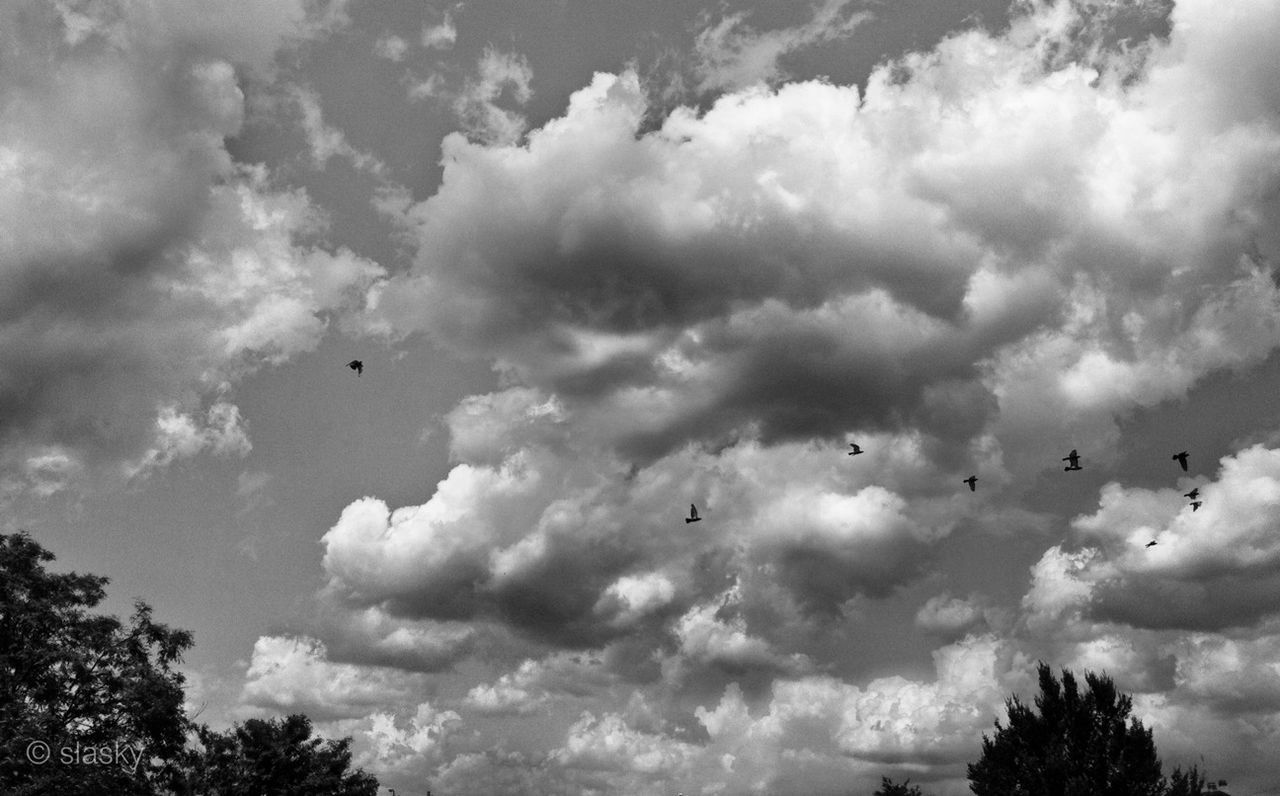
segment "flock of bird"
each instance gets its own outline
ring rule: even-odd
[[[1062,460],[1069,464],[1063,470],[1068,472],[1084,470],[1080,463],[1080,455],[1076,449],[1072,449]],[[1189,499],[1193,512],[1200,508],[1202,501],[1198,500],[1199,492],[1198,487],[1183,495]],[[1188,472],[1188,460],[1189,454],[1186,450],[1175,454],[1171,458],[1179,463],[1184,472]],[[362,360],[353,360],[346,364],[358,377],[362,375],[364,366]],[[690,516],[685,519],[686,524],[701,521],[695,504],[690,504]],[[975,475],[971,475],[961,482],[967,484],[971,492],[976,492],[976,485],[979,478]],[[848,443],[852,449],[847,455],[852,456],[864,453],[863,449],[856,443]],[[1144,545],[1148,548],[1156,545],[1157,541],[1153,540]]]
[[[1080,464],[1080,455],[1076,449],[1072,449],[1062,460],[1068,463],[1064,471],[1079,471],[1084,469]],[[1193,513],[1201,507],[1202,501],[1198,500],[1199,490],[1197,486],[1189,492],[1184,494],[1190,501]],[[1184,472],[1188,472],[1188,461],[1189,453],[1184,450],[1170,457],[1179,463]],[[686,524],[702,520],[699,516],[695,504],[690,504],[690,516],[685,519]],[[976,492],[976,484],[978,480],[977,475],[971,475],[961,482],[968,485],[971,492]],[[849,443],[852,450],[846,455],[853,456],[865,452],[857,443]],[[1153,539],[1144,546],[1149,548],[1158,544]]]

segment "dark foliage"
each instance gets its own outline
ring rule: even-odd
[[[895,783],[887,777],[882,777],[881,787],[872,796],[923,796],[922,792],[919,787],[910,785],[910,779],[905,780],[902,784]]]
[[[1205,777],[1199,772],[1198,767],[1194,766],[1185,773],[1179,768],[1175,768],[1170,777],[1165,796],[1200,796],[1204,793]]]
[[[971,791],[979,796],[1201,796],[1205,779],[1194,766],[1187,773],[1176,767],[1168,781],[1163,776],[1150,730],[1131,714],[1132,702],[1129,696],[1119,693],[1109,676],[1085,673],[1086,691],[1082,694],[1072,673],[1063,669],[1061,682],[1054,677],[1049,666],[1041,662],[1038,667],[1040,694],[1034,699],[1035,710],[1022,704],[1016,696],[1006,701],[1009,725],[1002,727],[997,720],[995,737],[984,736],[981,759],[967,767]]]
[[[55,557],[24,533],[0,536],[0,780],[7,794],[150,794],[161,792],[174,778],[173,764],[183,751],[188,723],[182,708],[184,677],[173,669],[193,642],[190,633],[153,622],[151,608],[139,600],[127,627],[117,618],[87,612],[103,600],[108,579],[92,575],[47,573],[44,565]],[[48,751],[47,761],[39,761],[40,748]]]
[[[251,719],[223,733],[214,732],[205,727],[198,728],[198,737],[203,750],[189,752],[187,764],[189,775],[187,793],[203,796],[229,796],[233,794],[270,794],[277,796],[377,796],[378,781],[362,770],[350,771],[350,738],[329,742],[311,737],[312,727],[307,716],[296,714],[283,719],[266,720]]]
[[[979,796],[1160,796],[1165,790],[1160,764],[1150,731],[1131,715],[1131,698],[1118,693],[1110,677],[1086,673],[1087,690],[1082,695],[1071,672],[1064,669],[1061,682],[1054,677],[1048,664],[1039,664],[1040,695],[1035,698],[1035,710],[1023,705],[1016,696],[1007,700],[1008,726],[1002,728],[998,720],[994,738],[983,737],[983,752],[978,762],[967,766],[971,790]]]

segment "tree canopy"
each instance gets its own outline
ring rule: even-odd
[[[882,777],[881,787],[872,796],[923,796],[921,789],[917,786],[911,786],[909,778],[901,783],[895,783],[887,777]]]
[[[204,727],[199,728],[198,735],[202,750],[190,752],[187,763],[189,794],[211,794],[271,793],[275,796],[310,796],[315,793],[330,796],[377,796],[378,781],[360,769],[348,772],[351,761],[350,738],[326,741],[312,737],[312,724],[305,715],[295,714],[283,719],[251,719],[221,734]]]
[[[170,793],[227,796],[268,793],[290,796],[377,796],[378,780],[360,770],[350,772],[350,738],[326,741],[313,737],[310,720],[299,714],[279,720],[252,719],[221,734],[193,723],[183,709],[185,678],[174,668],[194,642],[191,633],[154,622],[151,607],[139,600],[127,625],[116,618],[89,612],[105,598],[106,577],[75,573],[53,574],[44,567],[55,557],[26,534],[0,535],[0,784],[6,796],[46,794],[61,796],[150,796]]]
[[[184,747],[188,722],[182,707],[184,677],[173,668],[193,642],[191,633],[153,622],[151,607],[138,600],[128,626],[116,618],[88,613],[104,598],[107,578],[92,575],[48,573],[43,565],[55,557],[24,533],[0,536],[0,779],[15,793],[152,793],[173,774],[170,764]],[[48,760],[41,760],[42,749],[47,750]]]
[[[1040,693],[1031,709],[1015,696],[1006,701],[1008,724],[1002,727],[997,719],[995,737],[983,736],[981,759],[967,767],[971,791],[980,796],[1199,796],[1204,779],[1194,767],[1187,774],[1176,768],[1171,781],[1165,781],[1150,730],[1131,714],[1132,698],[1118,692],[1111,677],[1090,672],[1085,675],[1086,690],[1082,693],[1073,674],[1064,668],[1060,682],[1044,662],[1038,665]]]

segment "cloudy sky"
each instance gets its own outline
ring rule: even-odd
[[[1151,728],[1166,766],[1196,763],[1243,794],[1280,794],[1280,130],[1280,8],[1271,0],[754,0],[603,2],[592,0],[16,0],[0,5],[0,499],[5,531],[27,529],[68,568],[110,576],[110,611],[141,597],[197,640],[186,661],[191,709],[212,725],[303,710],[329,735],[353,737],[357,762],[402,794],[847,794],[907,776],[938,796],[966,793],[964,771],[1011,692],[1031,696],[1035,662],[1111,673]],[[1062,471],[1072,447],[1085,469]]]

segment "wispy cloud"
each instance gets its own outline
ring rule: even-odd
[[[804,24],[778,30],[758,31],[747,25],[748,12],[730,14],[698,31],[695,44],[697,87],[699,91],[738,90],[762,83],[773,83],[787,76],[779,62],[784,56],[810,46],[849,37],[862,24],[873,16],[867,11],[848,12],[852,0],[826,0],[813,9],[813,17]]]
[[[450,50],[456,42],[458,33],[451,14],[446,12],[442,22],[436,25],[430,25],[424,26],[420,39],[422,46],[429,50]]]
[[[398,63],[403,60],[408,49],[408,42],[401,37],[393,34],[385,34],[377,39],[374,46],[374,52],[377,57]]]
[[[501,104],[523,106],[532,98],[531,82],[534,75],[524,55],[503,52],[488,47],[478,61],[476,77],[469,78],[453,103],[454,110],[468,135],[486,144],[508,145],[518,141],[527,128],[527,121],[521,113]]]
[[[343,132],[325,123],[318,95],[314,90],[295,85],[291,89],[292,98],[301,114],[301,123],[311,152],[313,164],[322,169],[332,157],[345,157],[354,168],[385,179],[387,172],[386,166],[374,155],[356,149],[349,144]]]

